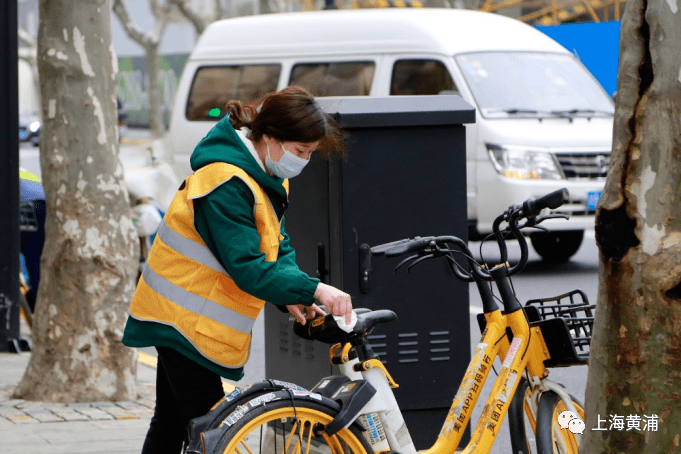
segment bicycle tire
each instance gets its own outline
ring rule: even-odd
[[[542,393],[540,397],[537,418],[536,443],[539,454],[578,454],[579,446],[579,438],[567,428],[561,429],[558,418],[563,411],[568,411],[567,407],[558,394],[552,391]],[[576,399],[572,395],[570,397],[577,411],[578,416],[583,422],[584,418],[583,405]]]
[[[508,411],[509,430],[510,434],[512,451],[513,454],[528,454],[532,453],[531,446],[535,445],[536,421],[536,415],[533,414],[529,400],[531,397],[531,390],[529,386],[529,382],[523,377],[519,383]]]
[[[322,404],[311,401],[296,400],[294,404],[288,399],[269,403],[248,412],[224,432],[212,454],[234,454],[246,452],[253,454],[298,453],[331,454],[373,454],[370,444],[360,430],[354,424],[330,436],[324,432],[323,427],[335,418],[336,411]]]

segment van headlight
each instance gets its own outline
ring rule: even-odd
[[[486,143],[490,159],[498,173],[508,178],[523,179],[564,179],[564,176],[554,155],[547,151],[512,145],[498,145]]]
[[[41,123],[38,121],[33,121],[29,126],[29,130],[33,133],[35,133],[39,131],[41,127]]]

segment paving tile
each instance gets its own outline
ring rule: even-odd
[[[44,407],[45,403],[44,402],[36,401],[24,401],[13,406],[16,408],[22,410],[36,408]]]
[[[121,420],[124,419],[139,419],[139,416],[132,412],[126,409],[118,407],[109,407],[102,409],[104,411],[115,419]]]
[[[65,408],[52,410],[53,412],[65,421],[89,421],[90,418],[78,412],[71,408]]]
[[[112,402],[108,402],[104,401],[105,402],[94,402],[90,405],[93,407],[103,409],[101,408],[108,407],[114,407],[117,405],[116,404]]]
[[[63,419],[54,413],[44,408],[33,408],[29,409],[24,410],[27,414],[40,422],[59,422],[64,421]]]
[[[102,420],[113,419],[113,417],[105,412],[99,409],[92,407],[87,408],[86,406],[82,408],[73,408],[78,412],[88,417],[93,420]]]
[[[12,400],[7,400],[0,403],[0,407],[14,407],[19,404],[26,402],[25,400],[21,399],[10,399]]]
[[[58,409],[62,409],[67,408],[67,404],[61,403],[43,403],[42,407],[48,410],[53,411]]]
[[[10,421],[16,424],[37,424],[41,422],[36,419],[35,419],[28,415],[22,415],[24,416],[19,416],[8,418]]]
[[[128,401],[122,401],[120,402],[116,402],[116,404],[120,407],[128,409],[133,408],[138,408],[141,406],[137,403]]]
[[[79,410],[80,409],[90,408],[92,407],[91,403],[72,403],[68,404],[68,407]]]
[[[8,407],[10,408],[1,409],[0,412],[0,416],[9,419],[26,415],[26,413],[13,407]]]

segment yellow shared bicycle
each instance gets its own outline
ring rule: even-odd
[[[584,425],[583,407],[559,385],[549,380],[547,367],[583,364],[587,361],[593,323],[593,309],[582,292],[575,291],[556,297],[529,301],[524,307],[518,302],[510,278],[527,264],[528,248],[520,229],[536,226],[553,215],[539,216],[546,209],[557,208],[568,199],[567,190],[562,190],[509,207],[494,223],[494,235],[500,250],[500,264],[476,263],[465,241],[453,236],[417,237],[373,247],[372,254],[390,257],[409,255],[397,267],[412,267],[431,259],[444,258],[456,277],[476,283],[482,297],[483,311],[479,320],[483,332],[435,444],[423,452],[427,454],[489,454],[504,419],[509,416],[513,453],[552,453],[577,454]],[[396,320],[396,314],[389,310],[355,309],[356,323],[348,327],[339,319],[330,315],[316,318],[304,326],[294,322],[294,331],[302,337],[330,344],[330,361],[339,367],[340,374],[326,377],[310,390],[281,382],[269,381],[238,389],[213,408],[201,431],[194,425],[195,443],[186,452],[231,454],[276,453],[286,454],[331,453],[389,453],[416,454],[416,450],[392,391],[397,385],[366,339],[376,325]],[[501,362],[501,367],[467,446],[459,446],[473,410],[497,356]],[[512,266],[507,262],[506,237],[517,238],[521,252],[520,262]],[[493,283],[504,310],[498,306],[492,290]],[[464,257],[467,263],[464,267],[455,260]]]

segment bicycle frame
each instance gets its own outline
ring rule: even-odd
[[[549,349],[539,326],[531,326],[524,308],[517,299],[512,287],[510,277],[524,268],[528,258],[527,245],[520,228],[536,226],[545,219],[564,215],[549,215],[542,218],[538,215],[544,208],[557,208],[568,200],[567,190],[560,190],[537,199],[530,198],[521,205],[512,206],[495,220],[493,228],[501,256],[501,262],[490,269],[484,263],[481,267],[473,259],[466,243],[459,238],[451,236],[433,237],[417,237],[385,244],[372,248],[372,254],[393,257],[416,252],[417,254],[403,260],[395,269],[411,262],[410,268],[428,259],[446,256],[451,270],[458,278],[468,282],[475,281],[481,294],[486,326],[434,445],[422,453],[429,454],[455,454],[495,359],[499,357],[502,362],[501,370],[494,382],[469,443],[461,453],[466,454],[484,454],[489,453],[511,404],[523,374],[527,373],[533,397],[546,390],[561,388],[545,379],[549,374],[544,362],[551,359]],[[338,344],[331,349],[332,363],[339,365],[342,373],[353,379],[364,378],[378,391],[358,414],[367,415],[377,414],[380,422],[369,430],[371,443],[375,452],[394,451],[406,454],[417,453],[391,389],[398,386],[370,348],[365,350],[366,361],[350,360],[352,345],[348,343],[344,345]],[[521,260],[512,267],[507,261],[507,253],[504,235],[499,226],[504,222],[508,223],[508,230],[517,238],[521,251]],[[467,274],[453,259],[449,243],[459,249],[468,260],[471,273]],[[487,280],[495,283],[504,307],[504,312],[498,307],[490,290],[486,285]],[[558,394],[570,410],[574,410],[570,397],[560,389]],[[388,442],[378,444],[372,437],[380,425],[386,431],[378,437]],[[517,225],[524,218],[525,224]],[[340,348],[341,356],[336,355]]]
[[[489,312],[485,312],[486,326],[451,406],[440,433],[434,445],[421,454],[453,454],[458,447],[494,361],[498,356],[503,363],[469,443],[462,452],[466,454],[482,454],[490,451],[509,407],[523,372],[527,370],[534,383],[539,383],[549,375],[542,361],[549,358],[548,349],[539,328],[531,330],[523,309],[516,310],[505,315],[498,307]],[[356,359],[348,361],[341,360],[340,369],[341,373],[353,379],[363,378],[373,385],[378,392],[362,410],[361,414],[378,413],[390,450],[407,454],[415,454],[416,450],[407,429],[391,388],[398,386],[380,361],[375,359],[362,362]],[[332,358],[339,348],[349,349],[349,343],[344,346],[338,344],[331,349]],[[502,287],[505,278],[502,273],[496,283]],[[514,334],[511,341],[507,328]],[[386,450],[377,448],[376,452]],[[345,359],[349,356],[342,354]]]

